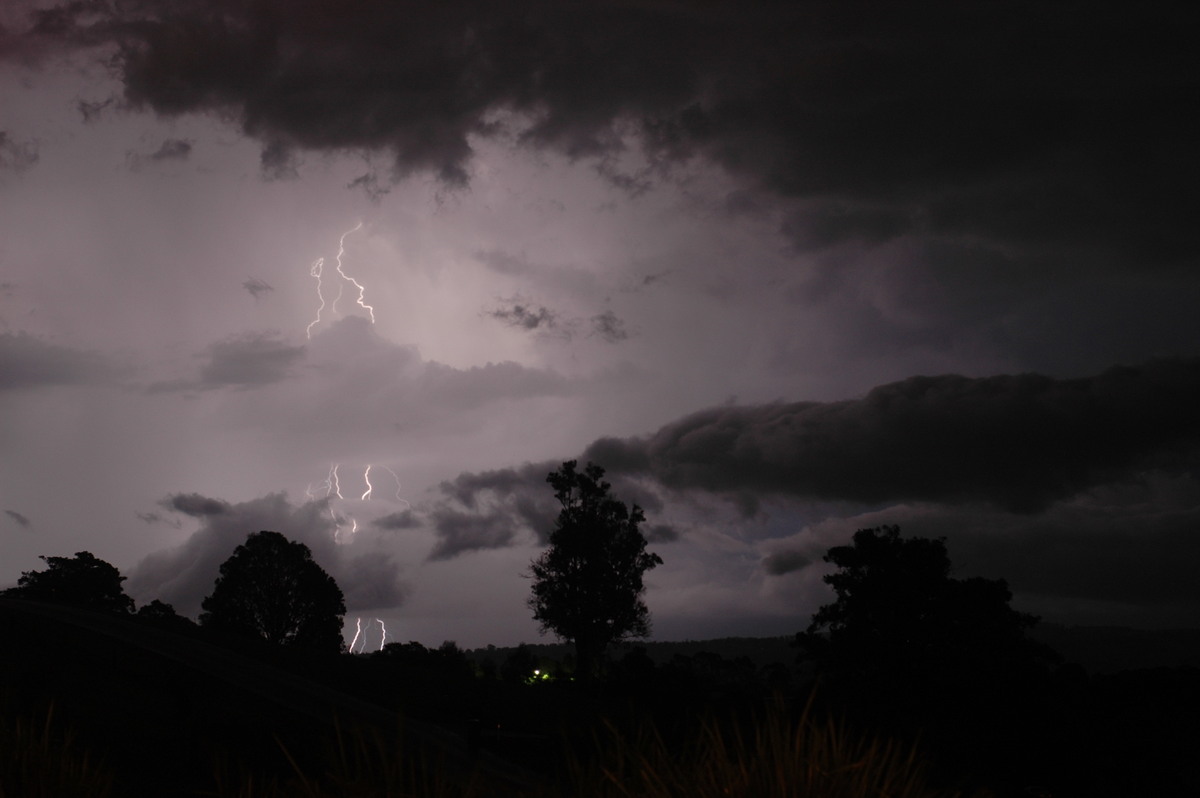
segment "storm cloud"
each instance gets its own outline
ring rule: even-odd
[[[220,566],[251,533],[269,529],[310,547],[314,560],[340,584],[349,611],[402,604],[410,591],[401,578],[401,566],[386,552],[371,551],[371,543],[337,545],[327,502],[317,501],[295,506],[282,494],[273,494],[245,502],[231,503],[215,498],[194,494],[166,498],[162,504],[202,519],[201,525],[182,545],[148,555],[130,571],[126,590],[142,604],[156,598],[171,604],[181,613],[196,618],[202,600],[211,593]]]
[[[181,494],[170,495],[160,503],[164,508],[190,516],[200,518],[224,514],[231,509],[230,505],[223,501],[201,495],[197,493]]]
[[[0,130],[0,177],[6,172],[20,173],[34,166],[39,161],[39,149],[35,141],[19,141],[10,136],[6,131]]]
[[[956,376],[918,377],[878,387],[859,400],[722,407],[699,412],[664,427],[646,438],[598,440],[583,455],[615,471],[648,475],[669,488],[727,493],[750,492],[870,503],[907,500],[958,503],[986,502],[1016,512],[1036,512],[1096,485],[1132,476],[1140,469],[1183,467],[1193,464],[1200,438],[1200,421],[1193,409],[1200,401],[1200,360],[1157,361],[1139,367],[1119,367],[1090,378],[1056,379],[1033,374],[976,378]]]
[[[561,461],[544,461],[515,467],[481,472],[464,472],[438,486],[441,498],[433,505],[432,518],[438,541],[431,558],[448,559],[470,551],[505,547],[532,542],[540,546],[547,545],[561,508],[548,484],[547,476],[562,465]],[[628,505],[635,505],[653,514],[663,509],[662,499],[651,489],[624,475],[611,473],[604,478],[610,483],[612,495]],[[669,523],[657,522],[642,530],[653,542],[670,542],[679,538],[679,531]]]
[[[122,373],[108,358],[98,353],[79,350],[66,346],[62,346],[24,332],[11,333],[3,332],[0,336],[0,391],[26,389],[50,386],[91,384],[111,382]]]
[[[528,331],[537,331],[548,332],[558,327],[558,316],[555,312],[544,306],[535,306],[517,297],[506,301],[502,306],[486,311],[487,315],[501,322],[507,326],[522,329]]]
[[[535,633],[519,575],[552,531],[558,509],[545,476],[569,458],[603,465],[617,498],[646,509],[645,533],[664,551],[646,598],[669,635],[795,632],[827,594],[820,554],[864,526],[899,523],[906,534],[947,537],[956,567],[1011,583],[1024,608],[1064,622],[1196,623],[1200,605],[1184,578],[1195,529],[1200,278],[1192,232],[1200,212],[1200,126],[1187,111],[1198,75],[1185,6],[1098,7],[1067,3],[629,2],[236,0],[6,0],[0,13],[0,464],[8,506],[37,521],[35,536],[4,515],[7,579],[87,537],[96,552],[125,569],[141,559],[139,595],[197,608],[221,561],[249,532],[272,528],[305,540],[360,608],[394,599],[404,610],[378,623],[425,642],[515,643]],[[343,263],[365,295],[334,276]]]
[[[168,116],[208,112],[239,120],[244,133],[263,142],[263,168],[277,175],[292,169],[291,150],[380,150],[392,153],[396,173],[427,172],[457,187],[470,183],[476,137],[497,138],[594,161],[610,179],[637,188],[700,156],[780,196],[820,198],[827,208],[796,236],[816,246],[851,235],[882,238],[913,229],[1022,241],[1031,246],[1086,240],[1143,256],[1145,264],[1169,265],[1188,250],[1187,221],[1195,217],[1196,202],[1179,202],[1198,175],[1191,144],[1198,136],[1174,65],[1191,50],[1180,8],[1154,3],[1131,12],[1046,4],[986,5],[943,2],[869,9],[844,2],[660,4],[633,5],[590,0],[565,7],[533,0],[502,6],[470,0],[440,4],[314,1],[299,10],[282,0],[249,4],[181,0],[166,7],[133,3],[105,10],[75,4],[37,11],[24,32],[8,33],[8,53],[61,46],[113,46],[127,104]],[[634,147],[649,165],[621,170],[613,159]],[[1116,74],[1122,90],[1097,94]]]
[[[127,163],[130,169],[138,170],[151,165],[174,161],[186,161],[192,153],[193,143],[187,140],[181,139],[168,139],[163,141],[157,149],[151,152],[139,152],[131,151],[127,153]]]

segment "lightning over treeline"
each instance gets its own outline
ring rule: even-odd
[[[374,307],[365,302],[365,286],[346,273],[343,268],[343,257],[345,253],[345,243],[346,237],[362,228],[363,224],[360,220],[353,228],[341,234],[336,259],[335,268],[341,280],[338,284],[338,293],[329,304],[332,313],[337,314],[337,304],[343,295],[345,284],[347,281],[359,290],[356,304],[368,313],[371,323],[375,323]],[[315,317],[306,327],[306,336],[311,340],[313,328],[321,322],[321,316],[327,304],[324,294],[324,274],[325,258],[321,257],[314,261],[310,269],[310,275],[317,280],[317,294],[319,302]]]
[[[348,653],[363,653],[367,645],[367,637],[364,633],[362,618],[358,617],[356,621],[355,633],[348,647]],[[387,642],[387,631],[386,626],[383,620],[379,618],[374,618],[375,622],[379,624],[381,636],[378,650],[382,650]]]

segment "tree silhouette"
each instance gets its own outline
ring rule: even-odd
[[[150,602],[139,607],[134,616],[139,620],[163,628],[173,629],[177,631],[193,631],[196,625],[192,620],[179,614],[172,605],[155,598]]]
[[[121,583],[126,579],[117,568],[86,551],[82,551],[69,558],[45,556],[39,557],[48,565],[44,571],[24,571],[18,581],[18,586],[4,592],[9,597],[69,604],[125,614],[133,613],[134,601],[124,593]]]
[[[342,629],[345,606],[342,592],[334,580],[312,558],[308,547],[271,530],[251,534],[222,565],[212,593],[202,603],[201,625],[214,631],[255,636],[271,643],[312,650],[339,651],[343,649]]]
[[[647,541],[638,528],[645,516],[636,504],[630,508],[610,495],[610,484],[601,480],[605,469],[590,462],[582,473],[576,470],[576,461],[569,461],[547,476],[561,507],[548,549],[532,562],[532,594],[528,603],[543,632],[552,631],[559,637],[573,642],[576,650],[576,669],[581,679],[591,679],[609,644],[631,637],[645,637],[649,632],[649,612],[641,597],[644,591],[643,572],[663,562],[657,554],[645,552]]]
[[[906,721],[997,712],[999,704],[1024,691],[1042,677],[1057,655],[1025,636],[1038,618],[1010,608],[1011,594],[1005,581],[976,578],[961,580],[950,577],[950,563],[943,539],[902,538],[896,525],[856,531],[852,545],[831,548],[823,559],[839,569],[823,578],[835,591],[837,600],[820,608],[806,631],[796,635],[802,658],[811,661],[828,689],[851,706]]]

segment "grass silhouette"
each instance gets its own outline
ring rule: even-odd
[[[57,720],[53,702],[34,718],[10,710],[10,701],[0,702],[4,709],[0,714],[0,798],[106,798],[112,793],[113,773],[94,758],[77,740],[71,730]]]
[[[610,722],[602,724],[593,738],[594,750],[563,752],[568,762],[563,776],[535,783],[498,782],[471,770],[456,767],[430,749],[415,749],[370,730],[340,728],[326,756],[315,762],[301,762],[287,754],[294,773],[287,778],[218,777],[217,798],[469,798],[508,796],[519,798],[735,798],[948,798],[958,793],[929,786],[925,763],[916,746],[852,733],[842,722],[816,719],[809,704],[797,720],[778,707],[747,728],[710,719],[701,723],[681,746],[669,745],[649,721],[643,721],[631,735]]]

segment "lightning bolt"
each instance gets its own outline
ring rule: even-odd
[[[358,521],[351,513],[340,513],[331,503],[334,498],[346,501],[340,487],[340,463],[332,463],[326,477],[318,486],[318,492],[323,485],[326,502],[333,528],[333,536],[336,543],[349,542],[358,531]],[[360,501],[373,500],[374,485],[370,476],[376,464],[367,464],[364,469],[363,478],[367,489],[360,495]],[[397,473],[387,465],[381,465],[392,477],[396,484],[395,499],[407,509],[411,509],[411,503],[401,496],[402,483]],[[305,494],[311,501],[318,498],[310,482],[305,489]]]
[[[340,483],[338,475],[338,469],[341,464],[334,464],[329,471],[328,489],[327,496],[331,493],[335,495],[340,499],[344,499],[340,491]]]
[[[362,226],[361,220],[356,226],[347,232],[343,233],[339,241],[339,249],[336,258],[337,263],[336,267],[339,274],[345,280],[349,281],[358,289],[359,293],[357,304],[369,313],[371,322],[375,324],[375,319],[373,307],[364,303],[365,287],[356,280],[344,273],[342,266],[342,257],[344,253],[344,239],[350,234],[359,230]]]
[[[314,320],[307,325],[306,332],[307,338],[311,339],[311,328],[320,322],[321,312],[325,306],[325,301],[322,292],[322,275],[324,259],[319,257],[313,264],[310,270],[310,276],[316,277],[317,283],[317,293],[320,303]]]
[[[395,496],[396,500],[405,505],[405,509],[411,509],[411,503],[409,502],[401,496],[401,481],[396,472],[384,464],[382,467],[392,475],[396,485],[396,489]]]
[[[386,642],[387,634],[386,627],[382,619],[376,618],[375,620],[378,622],[381,628],[381,634],[382,634],[379,651],[383,649]]]
[[[365,292],[365,287],[355,279],[344,272],[342,259],[345,252],[344,243],[347,236],[361,229],[363,225],[361,220],[355,227],[343,233],[339,240],[339,247],[336,259],[336,270],[343,280],[351,283],[357,288],[359,293],[356,303],[362,308],[368,312],[371,322],[375,323],[374,307],[364,302]],[[310,275],[317,280],[317,295],[320,303],[314,319],[306,326],[306,336],[310,340],[313,327],[320,323],[322,311],[326,308],[326,301],[323,295],[323,271],[325,260],[323,257],[315,260],[310,268]],[[330,308],[333,313],[337,314],[337,303],[340,299],[344,290],[344,283],[339,283],[339,289],[337,297],[330,304]]]
[[[356,619],[356,632],[352,641],[349,647],[349,652],[354,653],[355,646],[358,642],[362,630],[361,617]]]

